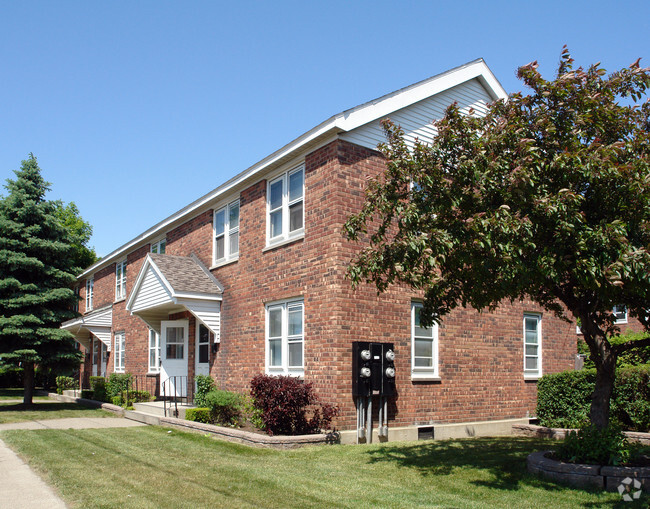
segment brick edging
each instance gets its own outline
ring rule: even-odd
[[[286,449],[301,447],[307,445],[322,445],[339,443],[340,439],[338,432],[332,432],[325,434],[287,436],[270,436],[236,429],[201,423],[176,418],[155,416],[132,410],[126,411],[122,407],[108,403],[103,403],[98,401],[62,395],[55,393],[49,393],[48,396],[59,401],[74,402],[87,406],[104,409],[125,418],[152,425],[158,425],[167,426],[194,433],[208,433],[216,437],[231,441],[253,446]]]
[[[609,491],[617,491],[619,485],[627,478],[640,482],[642,491],[650,492],[650,467],[621,467],[567,463],[547,457],[552,451],[543,451],[530,454],[527,458],[527,467],[529,472],[561,483],[580,488],[590,488],[605,489]]]
[[[578,431],[576,429],[552,428],[528,424],[512,424],[512,435],[526,436],[538,438],[550,438],[558,440],[563,440],[569,431]],[[637,442],[643,445],[650,445],[650,433],[646,433],[627,431],[623,432],[630,441]]]

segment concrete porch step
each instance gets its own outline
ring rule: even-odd
[[[134,403],[134,409],[139,412],[160,417],[165,417],[165,402],[161,401],[155,401],[153,402],[148,402]],[[166,402],[167,412],[167,417],[177,417],[181,419],[185,419],[185,413],[186,409],[195,407],[194,405],[182,404],[179,403],[175,406],[173,402]],[[178,415],[174,415],[177,408],[178,412]]]

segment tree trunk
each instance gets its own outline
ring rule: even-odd
[[[24,394],[23,405],[31,405],[33,401],[34,383],[34,362],[23,362],[23,372]]]
[[[609,422],[610,406],[610,402],[613,391],[615,378],[616,356],[610,349],[606,349],[601,357],[595,362],[596,370],[596,379],[594,392],[592,398],[590,413],[590,417],[591,423],[599,429],[603,429],[607,427]]]

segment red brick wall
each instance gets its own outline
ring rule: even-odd
[[[338,140],[306,156],[305,163],[305,238],[271,249],[266,249],[266,180],[252,185],[240,193],[240,259],[212,270],[224,287],[221,342],[216,353],[211,355],[211,373],[222,388],[247,392],[250,379],[265,369],[265,304],[283,299],[303,298],[305,315],[305,379],[313,383],[322,400],[339,405],[342,414],[336,424],[340,429],[353,428],[356,420],[351,388],[351,347],[353,340],[395,342],[398,397],[391,403],[390,425],[405,425],[524,417],[534,413],[536,382],[523,380],[523,311],[541,312],[543,373],[573,368],[575,349],[575,327],[560,321],[528,302],[504,305],[495,312],[479,314],[466,308],[454,311],[439,328],[440,382],[412,382],[410,376],[410,327],[411,303],[416,294],[399,286],[379,296],[370,285],[353,290],[344,273],[358,246],[345,242],[340,229],[348,216],[360,208],[367,179],[385,168],[379,153]],[[167,253],[186,256],[194,252],[209,268],[212,256],[212,213],[208,211],[167,233]],[[126,330],[126,371],[133,373],[147,373],[147,328],[141,320],[126,313],[123,301],[113,304],[114,331]],[[95,308],[114,300],[114,264],[95,275]],[[129,296],[149,245],[128,256],[127,287]],[[190,317],[189,375],[194,373],[195,320]],[[114,363],[109,358],[109,372]]]

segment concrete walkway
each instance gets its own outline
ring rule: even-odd
[[[65,509],[66,505],[61,498],[8,447],[4,442],[0,439],[0,509]],[[0,424],[0,430],[78,429],[127,427],[144,426],[146,424],[122,418],[105,418],[86,417],[82,418],[69,418],[46,420],[39,420]]]

